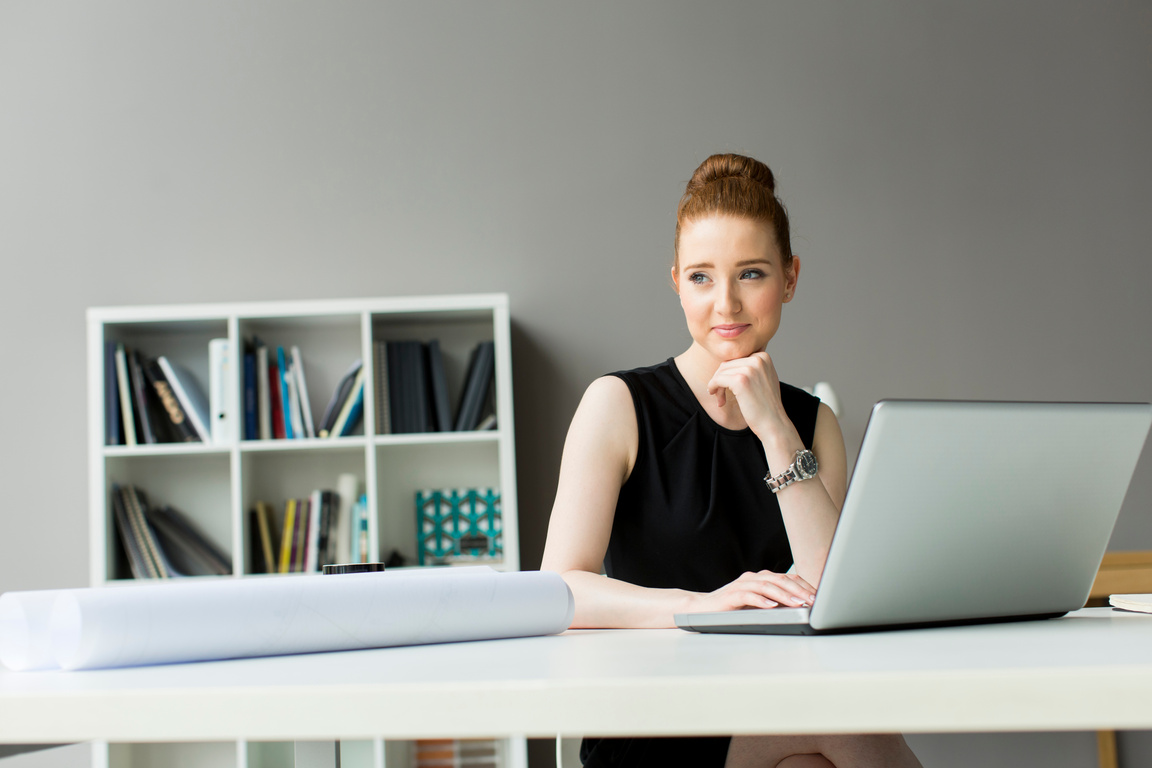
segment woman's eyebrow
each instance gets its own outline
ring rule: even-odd
[[[766,258],[756,258],[744,260],[737,262],[736,266],[739,267],[762,264],[772,265],[771,260]],[[684,267],[685,270],[700,269],[709,269],[714,268],[714,264],[710,262],[701,262]]]

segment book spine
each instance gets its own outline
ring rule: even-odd
[[[386,374],[388,378],[389,397],[389,410],[391,422],[391,433],[400,434],[405,431],[404,417],[401,399],[400,375],[401,367],[399,342],[390,341],[386,343]]]
[[[370,554],[367,509],[367,498],[362,494],[357,504],[358,513],[357,538],[357,547],[359,562],[364,563],[369,562],[369,552]]]
[[[301,412],[301,405],[293,363],[289,360],[285,375],[285,379],[288,395],[288,416],[293,439],[304,439],[305,433]]]
[[[305,572],[313,573],[319,571],[322,563],[320,552],[321,536],[321,510],[320,506],[321,494],[320,490],[313,490],[309,500],[309,514],[306,549]]]
[[[455,427],[453,431],[464,431],[468,428],[465,426],[466,418],[466,406],[469,400],[470,393],[479,355],[480,346],[478,345],[472,349],[470,354],[463,385],[456,411]]]
[[[254,350],[249,343],[245,348],[243,365],[244,423],[244,440],[254,440],[259,438],[258,407],[256,365],[256,358]]]
[[[212,442],[216,444],[228,444],[234,439],[236,415],[232,393],[234,386],[234,371],[232,350],[229,339],[219,338],[209,340],[209,371],[210,375],[209,400],[210,431]]]
[[[124,499],[119,486],[113,484],[112,491],[112,502],[116,524],[123,546],[128,558],[129,566],[132,576],[137,579],[143,579],[150,578],[150,572],[146,558],[135,535],[134,528],[125,507]]]
[[[325,565],[335,562],[332,557],[332,542],[331,531],[334,513],[334,492],[330,490],[321,490],[319,494],[319,501],[320,517],[318,551],[319,555],[319,570]]]
[[[279,573],[287,573],[291,571],[293,544],[295,537],[295,527],[296,499],[289,499],[286,504],[280,551]]]
[[[137,440],[147,444],[154,444],[159,441],[151,420],[146,393],[147,389],[141,369],[140,356],[138,350],[126,350],[127,365],[131,384],[131,393],[134,413],[137,427]]]
[[[289,373],[285,354],[282,347],[277,347],[277,360],[278,386],[281,402],[282,420],[286,439],[294,439],[295,435],[292,423],[292,402],[289,390]]]
[[[271,510],[265,502],[258,501],[255,508],[257,520],[257,531],[250,532],[250,535],[258,535],[262,557],[262,573],[273,573],[276,569],[276,563],[273,553],[273,536],[271,522]]]
[[[334,558],[336,563],[351,563],[353,550],[352,539],[354,528],[352,518],[353,510],[359,486],[359,481],[356,475],[349,473],[343,473],[338,477],[335,504],[336,508],[333,534],[336,542]]]
[[[311,511],[310,511],[308,497],[297,500],[297,509],[294,536],[292,572],[303,572],[306,560],[307,535]]]
[[[116,359],[116,342],[106,341],[104,362],[105,386],[104,394],[105,410],[104,414],[105,434],[105,444],[111,446],[123,444],[123,426],[121,422],[120,405],[120,397],[117,374]]]
[[[267,347],[259,339],[255,339],[257,398],[257,405],[258,435],[261,440],[268,440],[273,439],[271,402],[269,388],[269,381],[267,373],[269,365]]]
[[[121,418],[126,445],[131,446],[137,445],[137,439],[130,393],[130,389],[125,346],[119,342],[116,347],[115,356],[120,404]]]
[[[145,558],[149,573],[152,578],[166,578],[170,575],[166,570],[158,545],[146,521],[143,507],[144,503],[138,490],[133,486],[121,486],[121,491],[124,497],[125,506],[129,514],[129,518],[132,523],[134,532],[145,554]]]
[[[439,431],[452,431],[453,426],[445,371],[442,351],[438,340],[434,339],[428,343],[429,376],[432,393],[432,398],[435,408],[435,428]]]
[[[373,344],[374,383],[374,401],[376,406],[375,417],[375,434],[380,435],[389,434],[389,412],[387,374],[387,347],[386,342],[376,340]]]
[[[292,346],[291,350],[292,360],[292,369],[294,373],[301,411],[304,433],[308,437],[315,437],[316,433],[312,416],[312,410],[308,393],[301,354],[297,346]]]
[[[269,415],[272,439],[284,439],[286,435],[281,398],[281,390],[278,364],[270,361],[267,367],[267,374],[269,398]]]

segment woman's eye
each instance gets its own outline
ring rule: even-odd
[[[689,277],[689,281],[694,284],[700,284],[704,283],[708,279],[706,275],[702,273],[694,273]]]
[[[741,275],[742,279],[757,279],[763,277],[764,273],[760,270],[756,269],[749,269],[744,271]]]

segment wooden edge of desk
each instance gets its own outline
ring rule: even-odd
[[[1143,593],[1152,591],[1152,551],[1131,551],[1129,552],[1109,552],[1105,554],[1090,593],[1090,600],[1106,600],[1110,594]]]

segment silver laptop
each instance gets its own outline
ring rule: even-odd
[[[876,404],[871,414],[813,607],[676,614],[677,626],[699,632],[811,634],[1055,617],[1084,606],[1152,423],[1152,404],[1037,403],[886,400]]]

